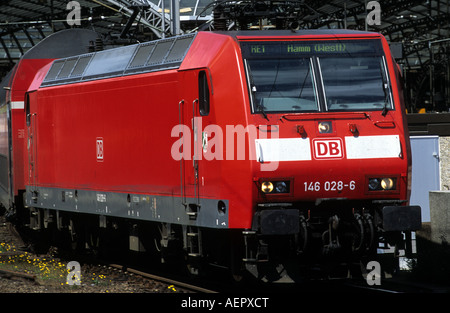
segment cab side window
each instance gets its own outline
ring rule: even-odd
[[[199,107],[200,115],[202,116],[206,116],[209,114],[210,110],[210,93],[206,71],[200,71],[199,74],[198,78],[199,94]]]
[[[26,125],[29,126],[30,126],[31,121],[30,120],[30,98],[28,93],[26,93],[25,100],[25,107],[26,121]]]

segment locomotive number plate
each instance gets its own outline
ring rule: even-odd
[[[304,191],[307,192],[313,191],[317,192],[322,190],[327,191],[334,191],[351,190],[355,190],[356,188],[356,182],[352,180],[350,182],[338,181],[332,181],[318,182],[320,181],[312,182],[304,182]]]

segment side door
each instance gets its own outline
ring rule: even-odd
[[[27,184],[32,188],[33,196],[34,198],[36,192],[37,176],[37,114],[35,108],[32,104],[33,94],[27,92],[25,95],[25,111],[26,117],[27,139],[28,165],[27,178]]]
[[[185,81],[183,91],[184,98],[180,102],[180,117],[181,123],[189,129],[189,137],[187,142],[185,139],[185,145],[183,148],[183,157],[181,161],[181,178],[182,198],[187,210],[187,214],[194,218],[197,214],[201,204],[200,198],[202,182],[199,174],[204,160],[202,151],[207,139],[204,135],[203,130],[204,126],[202,120],[203,117],[209,115],[210,92],[209,88],[207,70],[196,70],[185,73]]]

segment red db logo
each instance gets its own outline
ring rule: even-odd
[[[104,154],[103,139],[102,137],[97,137],[96,140],[96,146],[97,162],[103,162],[104,158]]]
[[[343,158],[342,143],[342,139],[338,138],[336,139],[313,139],[314,155],[315,159],[324,159],[339,158]]]

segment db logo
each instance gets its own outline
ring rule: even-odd
[[[322,159],[339,158],[343,158],[342,139],[339,138],[335,139],[313,139],[314,155],[315,159]]]
[[[102,137],[97,137],[96,140],[96,147],[97,161],[99,162],[103,162],[104,158],[104,154],[103,139]]]

